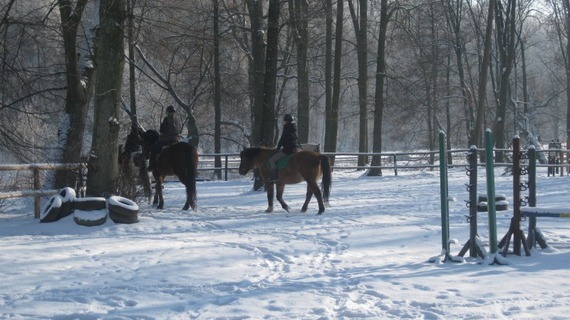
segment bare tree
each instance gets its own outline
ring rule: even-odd
[[[385,105],[385,94],[384,86],[386,78],[386,45],[388,25],[395,8],[390,8],[388,4],[388,0],[381,0],[379,28],[378,31],[377,58],[376,63],[377,64],[376,75],[375,100],[374,113],[373,144],[373,152],[378,153],[382,152],[382,131],[383,117]],[[379,168],[371,168],[368,172],[368,176],[381,176],[383,171]],[[381,155],[376,155],[372,157],[371,166],[381,166]]]
[[[61,122],[59,132],[60,140],[63,144],[59,162],[66,163],[77,163],[81,162],[82,153],[89,101],[91,96],[93,73],[92,60],[91,56],[81,58],[77,49],[78,28],[81,22],[88,0],[78,0],[74,8],[71,0],[58,0],[64,46],[67,90],[65,101],[65,120]],[[76,180],[76,175],[72,171],[62,170],[56,173],[55,187],[73,186]],[[89,44],[89,39],[85,42]]]
[[[502,6],[502,1],[497,1],[495,12],[496,37],[499,61],[498,70],[500,82],[499,89],[499,96],[494,129],[496,149],[505,149],[506,138],[505,133],[507,104],[510,104],[511,96],[511,88],[510,84],[512,71],[514,67],[516,53],[515,51],[517,39],[516,34],[516,10],[517,4],[516,0],[508,0],[506,8]],[[504,152],[500,150],[496,151],[496,162],[504,162]]]
[[[308,142],[310,125],[309,112],[310,103],[309,96],[309,85],[308,52],[309,41],[308,22],[308,0],[289,0],[289,7],[291,26],[296,45],[297,53],[297,98],[298,138],[301,143]]]
[[[97,65],[96,72],[94,121],[92,145],[88,163],[87,194],[93,196],[109,196],[114,194],[118,172],[119,121],[123,70],[124,64],[124,45],[123,38],[125,15],[125,0],[101,0],[99,11],[100,23],[99,36],[97,40],[98,55],[96,61]]]
[[[359,0],[359,13],[357,14],[352,0],[348,0],[349,8],[356,36],[356,43],[358,66],[358,76],[359,116],[359,152],[365,153],[368,152],[368,108],[367,104],[368,96],[368,39],[367,35],[368,31],[368,0]],[[358,166],[365,166],[368,162],[368,157],[361,155],[358,159]]]
[[[330,109],[326,110],[325,147],[324,148],[325,152],[336,152],[338,128],[338,116],[340,101],[340,95],[341,69],[343,33],[344,11],[344,0],[337,0],[337,7],[336,23],[335,34],[334,65],[334,76],[332,98]],[[334,155],[331,159],[331,164],[334,164]]]

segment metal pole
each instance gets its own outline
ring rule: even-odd
[[[442,131],[440,131],[439,136],[439,151],[440,173],[440,184],[441,206],[441,214],[442,236],[442,248],[445,253],[445,259],[446,261],[450,251],[449,236],[449,219],[448,196],[448,178],[447,171],[446,154],[445,133]]]
[[[496,215],[495,196],[495,189],[494,166],[493,147],[494,143],[493,134],[490,129],[487,129],[485,133],[486,166],[487,184],[487,202],[489,225],[489,240],[490,252],[493,256],[498,251],[497,240]]]

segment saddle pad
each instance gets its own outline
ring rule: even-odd
[[[292,155],[286,155],[286,156],[280,159],[276,162],[276,168],[279,170],[283,169],[286,167],[287,167],[288,162]],[[270,163],[268,160],[267,165],[267,167],[270,167]]]

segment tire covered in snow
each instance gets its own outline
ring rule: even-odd
[[[109,218],[116,223],[120,223],[129,224],[138,222],[138,216],[139,208],[137,204],[133,201],[127,198],[118,196],[112,196],[107,199],[107,206],[109,213]]]
[[[105,198],[101,197],[86,197],[84,198],[76,198],[73,202],[73,210],[92,211],[105,209],[107,204]]]
[[[501,211],[508,210],[508,201],[506,200],[506,196],[502,194],[497,194],[499,195],[495,195],[495,210],[497,211]],[[488,200],[487,195],[480,195],[478,196],[478,200],[477,211],[480,212],[487,212],[488,210]]]
[[[44,223],[47,222],[52,222],[56,221],[60,219],[61,208],[63,203],[62,199],[60,195],[54,195],[48,200],[42,209],[40,216],[40,222]]]
[[[101,225],[105,223],[107,219],[107,210],[84,211],[79,210],[74,212],[74,220],[78,225],[87,226],[97,226]]]
[[[62,205],[60,215],[60,219],[65,217],[71,214],[74,210],[73,203],[76,198],[76,193],[74,189],[68,187],[62,188],[59,193],[59,195],[62,199]]]

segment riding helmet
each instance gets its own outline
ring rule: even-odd
[[[166,108],[166,112],[169,113],[175,113],[175,110],[173,106],[171,105],[170,105]]]
[[[294,121],[293,116],[291,114],[287,114],[285,115],[284,116],[283,121],[292,122]]]

